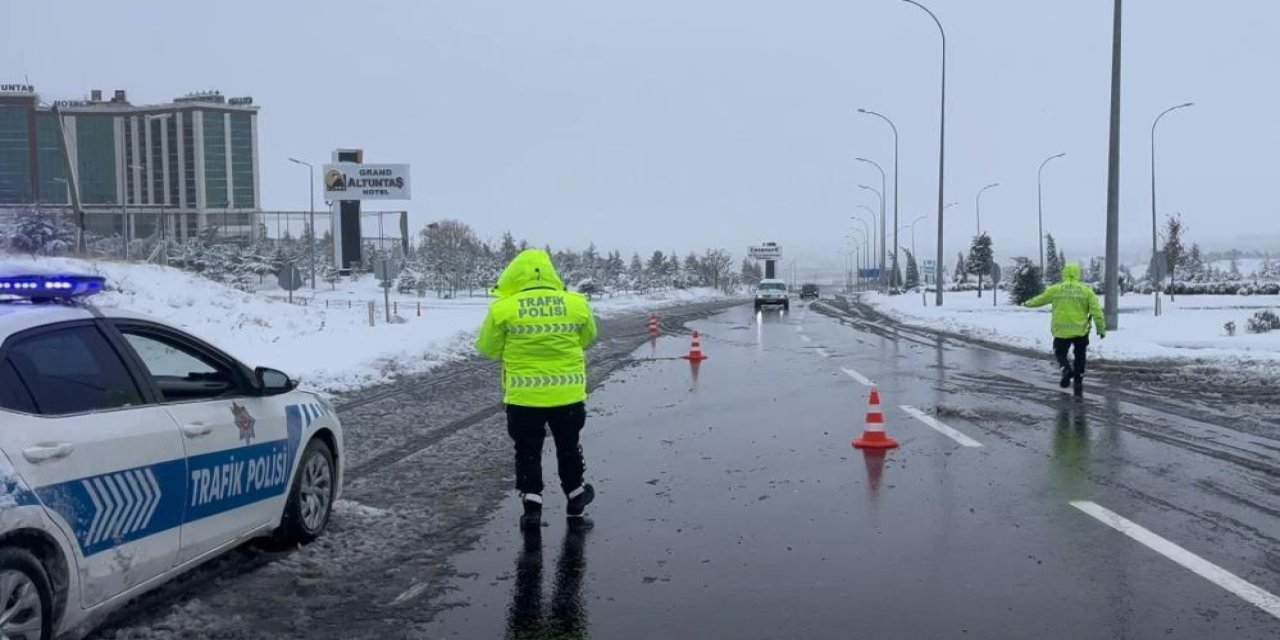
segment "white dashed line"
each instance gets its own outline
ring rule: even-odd
[[[850,377],[862,384],[868,386],[874,386],[874,382],[865,376],[855,370],[848,368],[842,368],[843,372]]]
[[[812,341],[810,340],[812,340],[809,336],[805,334],[802,334],[799,336],[802,341],[807,343]]]
[[[391,602],[389,606],[397,606],[415,598],[423,592],[424,592],[429,585],[426,583],[416,583],[398,596]]]
[[[1277,618],[1280,618],[1280,598],[1250,583],[1139,525],[1091,501],[1076,500],[1069,504],[1138,542]]]
[[[815,349],[816,353],[825,358],[830,358],[832,353],[823,348],[819,347]]]
[[[917,408],[905,405],[900,405],[901,409],[922,423],[949,437],[961,445],[967,447],[981,447],[982,444],[951,427],[926,414]]]

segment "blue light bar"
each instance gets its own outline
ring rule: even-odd
[[[23,275],[0,275],[0,296],[13,296],[31,299],[72,299],[100,293],[104,288],[105,277],[93,275],[56,274],[25,274]]]

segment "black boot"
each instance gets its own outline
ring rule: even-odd
[[[1076,375],[1073,377],[1074,393],[1075,398],[1083,398],[1083,374],[1080,375]]]
[[[542,523],[541,517],[542,511],[542,500],[540,495],[536,494],[525,494],[521,496],[524,512],[520,520],[520,528],[524,531],[535,531],[540,530]]]
[[[1062,376],[1060,382],[1060,387],[1065,389],[1071,386],[1074,373],[1070,366],[1065,366],[1061,368]]]
[[[575,496],[570,495],[566,509],[567,516],[571,518],[579,518],[583,516],[586,507],[594,500],[595,494],[592,484],[585,484],[581,487],[581,491]]]

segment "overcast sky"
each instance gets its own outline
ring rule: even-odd
[[[901,134],[900,223],[929,214],[916,228],[916,244],[931,247],[936,237],[939,37],[927,14],[901,0],[580,2],[563,0],[350,2],[277,2],[230,0],[193,6],[168,0],[4,0],[0,37],[3,82],[28,78],[47,99],[82,97],[90,88],[127,89],[134,103],[161,102],[191,90],[218,88],[227,95],[252,95],[260,108],[260,153],[264,209],[306,209],[306,172],[286,160],[289,155],[324,163],[335,146],[362,147],[368,161],[412,164],[414,226],[439,218],[463,219],[489,238],[507,229],[534,242],[631,250],[728,248],[741,256],[746,245],[774,239],[803,264],[837,263],[859,203],[876,207],[876,197],[856,185],[879,186],[879,174],[853,157],[868,156],[886,167],[892,192],[893,137],[885,123],[854,112],[861,105],[894,118]],[[987,182],[1002,183],[983,197],[983,226],[993,234],[997,256],[1036,255],[1036,169],[1046,156],[1067,152],[1044,171],[1045,226],[1075,258],[1103,251],[1112,0],[931,0],[948,33],[947,192],[946,261],[967,245],[975,229],[975,194]],[[1161,214],[1181,211],[1194,239],[1216,249],[1267,234],[1272,249],[1280,248],[1280,218],[1273,189],[1277,181],[1276,61],[1280,61],[1280,4],[1270,0],[1130,0],[1125,3],[1122,194],[1122,240],[1127,252],[1144,252],[1150,241],[1149,127],[1156,114],[1175,103],[1197,103],[1164,119],[1158,135]]]

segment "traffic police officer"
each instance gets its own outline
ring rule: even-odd
[[[566,290],[546,250],[529,249],[519,254],[501,274],[495,292],[498,299],[492,303],[476,342],[477,349],[487,357],[501,361],[509,434],[515,445],[516,484],[524,509],[520,528],[527,530],[540,528],[543,486],[541,456],[548,425],[555,442],[561,486],[568,499],[566,510],[571,524],[583,524],[584,509],[594,498],[594,487],[584,482],[585,463],[578,437],[585,424],[587,385],[584,349],[596,339],[597,327],[590,306],[583,296]]]

